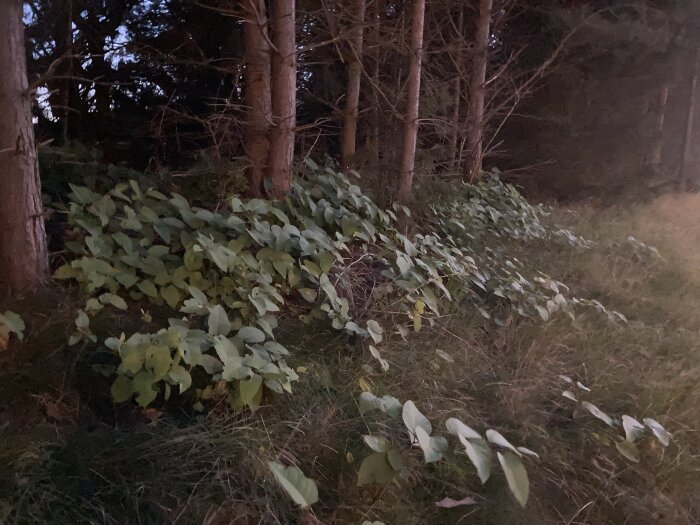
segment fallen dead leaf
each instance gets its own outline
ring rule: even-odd
[[[477,502],[472,496],[468,496],[460,500],[457,500],[447,497],[440,501],[435,503],[436,507],[447,508],[452,508],[460,506],[471,505],[477,504]]]

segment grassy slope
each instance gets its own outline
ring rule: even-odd
[[[396,334],[383,352],[391,367],[383,374],[368,351],[328,332],[301,333],[293,328],[283,337],[294,351],[293,365],[308,367],[294,395],[268,399],[268,406],[243,419],[215,414],[192,423],[187,414],[164,417],[151,424],[146,415],[111,407],[73,352],[60,350],[73,315],[60,297],[49,298],[52,316],[32,315],[30,339],[0,375],[0,508],[15,508],[10,522],[29,523],[286,523],[315,521],[308,513],[298,513],[271,480],[263,461],[275,458],[285,463],[296,461],[320,486],[320,502],[313,507],[317,518],[326,523],[360,523],[377,519],[388,523],[697,523],[700,518],[700,448],[695,430],[700,412],[699,291],[700,199],[688,197],[681,201],[668,198],[624,211],[581,208],[557,213],[586,238],[624,241],[628,233],[659,248],[666,261],[636,260],[629,246],[575,252],[568,248],[530,247],[520,256],[573,287],[574,295],[595,298],[629,316],[629,326],[614,326],[592,314],[575,322],[557,318],[545,324],[518,322],[499,328],[466,310],[442,318],[405,343]],[[425,467],[416,451],[407,455],[408,479],[384,487],[355,485],[358,463],[368,452],[360,435],[376,431],[402,440],[400,424],[377,416],[360,417],[355,403],[363,380],[378,394],[389,393],[403,401],[411,398],[442,433],[444,420],[453,415],[481,430],[489,426],[541,454],[541,460],[528,463],[532,494],[526,510],[519,509],[498,473],[482,487],[465,457]],[[573,412],[556,375],[574,375],[592,388],[593,401],[608,413],[655,417],[674,433],[674,443],[665,451],[652,444],[643,447],[641,464],[635,465],[622,458],[607,440],[604,425],[591,417]],[[433,503],[447,496],[458,499],[471,494],[479,504],[446,511]],[[15,305],[26,312],[48,307]]]

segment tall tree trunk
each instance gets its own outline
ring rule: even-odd
[[[277,51],[272,55],[271,73],[272,77],[272,107],[274,126],[271,131],[270,150],[268,168],[272,185],[270,192],[272,198],[283,198],[291,188],[296,120],[296,71],[295,0],[271,0],[272,40]]]
[[[468,157],[463,175],[465,180],[473,181],[478,178],[482,166],[483,152],[484,116],[486,74],[488,59],[492,4],[493,0],[480,0],[479,16],[477,22],[476,48],[473,63],[473,68],[470,81],[470,90],[469,113],[467,123],[467,139]]]
[[[37,158],[32,120],[31,96],[28,92],[26,61],[22,16],[23,2],[19,0],[1,0],[0,5],[0,95],[0,195],[0,277],[0,295],[8,289],[18,291],[37,286],[43,282],[48,273],[48,260]]]
[[[664,138],[664,131],[667,103],[669,90],[669,86],[666,82],[661,88],[659,92],[659,101],[656,125],[654,131],[654,139],[652,147],[651,162],[655,165],[659,165],[662,161],[662,157]]]
[[[270,66],[271,50],[268,36],[265,0],[246,0],[245,41],[245,104],[247,108],[246,125],[246,152],[250,165],[247,175],[250,195],[260,198],[263,194],[263,180],[267,166],[270,148],[268,133],[272,122]]]
[[[381,59],[380,30],[380,13],[379,0],[373,0],[372,5],[371,17],[372,19],[372,42],[375,48],[373,55],[372,68],[372,91],[373,107],[371,111],[371,115],[370,132],[368,138],[368,147],[370,155],[376,166],[379,160],[379,142],[380,130],[379,132],[381,109],[379,91]]]
[[[363,39],[366,5],[365,0],[354,0],[353,5],[351,28],[349,36],[349,51],[347,72],[348,78],[346,92],[346,101],[344,113],[344,120],[341,141],[341,150],[345,167],[347,168],[356,151],[356,140],[358,121],[362,69]]]
[[[460,119],[461,85],[462,75],[459,68],[463,63],[463,56],[461,43],[464,33],[464,7],[460,6],[458,15],[457,26],[457,38],[455,41],[460,46],[456,54],[455,61],[459,66],[458,67],[454,81],[453,90],[452,133],[450,139],[450,158],[454,163],[455,167],[458,169],[459,163],[459,159],[457,155],[458,143],[461,126]]]
[[[413,5],[411,32],[411,50],[412,54],[408,80],[407,108],[404,121],[403,147],[397,197],[399,201],[404,202],[409,200],[411,193],[415,164],[415,156],[417,140],[419,109],[419,102],[423,45],[424,20],[425,8],[425,0],[414,0]]]
[[[678,178],[679,182],[679,190],[683,192],[687,191],[688,181],[687,162],[691,155],[692,147],[692,138],[694,122],[694,117],[696,101],[696,91],[698,79],[698,75],[700,66],[700,47],[695,52],[693,75],[691,81],[690,91],[688,99],[686,128],[680,161]]]

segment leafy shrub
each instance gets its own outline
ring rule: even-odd
[[[529,492],[529,479],[521,458],[528,456],[539,458],[538,454],[524,447],[515,447],[504,436],[494,429],[487,429],[485,437],[456,418],[450,418],[444,423],[448,433],[458,438],[468,458],[475,468],[482,485],[491,477],[494,450],[504,472],[509,488],[523,508],[527,503]],[[370,392],[362,392],[358,402],[361,415],[378,410],[390,417],[401,415],[405,428],[408,432],[410,445],[421,448],[425,464],[435,463],[445,458],[455,458],[456,450],[443,435],[433,434],[433,427],[428,418],[419,411],[413,401],[402,403],[389,395],[379,399]],[[398,475],[404,474],[402,451],[394,446],[390,440],[380,435],[364,435],[366,445],[374,452],[363,460],[358,473],[358,486],[370,483],[389,483]]]
[[[574,382],[569,376],[561,375],[561,379],[570,385],[562,392],[562,396],[572,401],[612,429],[623,429],[624,438],[615,433],[614,438],[615,447],[624,457],[635,463],[639,462],[639,450],[636,443],[650,434],[654,436],[661,446],[665,448],[670,444],[671,436],[659,422],[649,417],[643,418],[643,424],[635,418],[624,413],[620,418],[610,416],[604,412],[596,405],[585,399],[591,390],[579,381]]]
[[[104,341],[121,359],[112,391],[116,402],[134,397],[144,407],[153,401],[161,391],[166,399],[175,385],[181,393],[191,387],[193,372],[234,386],[228,399],[234,407],[258,408],[264,387],[276,393],[289,392],[298,375],[286,364],[287,349],[274,340],[280,314],[293,311],[304,322],[328,318],[334,328],[382,343],[384,329],[377,320],[365,318],[370,309],[395,312],[402,333],[408,320],[420,331],[423,319],[437,314],[451,302],[471,301],[488,317],[487,302],[504,300],[523,316],[542,316],[543,320],[559,310],[573,316],[574,307],[591,304],[612,318],[622,317],[596,302],[564,297],[567,287],[535,271],[529,278],[522,262],[490,247],[477,248],[472,230],[493,229],[516,236],[521,229],[525,238],[543,229],[537,223],[537,213],[523,205],[510,216],[496,210],[502,193],[524,202],[515,191],[497,181],[469,189],[475,192],[466,209],[460,204],[441,212],[436,208],[435,231],[407,236],[395,229],[395,212],[382,210],[345,176],[309,163],[309,178],[295,181],[292,193],[281,202],[230,198],[226,207],[215,211],[191,206],[185,197],[142,188],[135,182],[121,183],[103,196],[84,187],[72,186],[69,220],[75,239],[65,246],[77,257],[57,271],[56,278],[77,280],[90,297],[76,319],[77,330],[70,343],[98,339],[90,330],[90,317],[105,307],[128,309],[126,300],[160,306],[156,315],[163,328],[155,333],[124,335]],[[458,218],[476,209],[472,229],[461,228]],[[202,386],[198,394],[206,400],[212,389]]]

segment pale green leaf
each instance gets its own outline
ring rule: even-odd
[[[622,415],[622,425],[625,433],[626,439],[631,442],[635,442],[643,436],[645,429],[644,425],[632,417],[627,415]]]
[[[414,440],[416,437],[416,429],[421,428],[429,435],[432,431],[432,426],[427,418],[420,412],[412,401],[410,399],[403,404],[402,417],[405,425]]]
[[[602,421],[611,427],[615,426],[614,420],[609,416],[603,412],[596,406],[591,403],[585,401],[580,404],[594,416]]]
[[[665,430],[665,428],[657,421],[651,418],[644,418],[643,420],[644,424],[648,426],[652,431],[655,436],[662,446],[666,447],[670,444],[671,434]]]
[[[372,483],[385,484],[391,482],[395,475],[395,470],[388,460],[387,453],[373,453],[366,457],[361,464],[358,474],[357,486],[361,486]]]
[[[268,466],[274,475],[278,482],[296,504],[303,508],[311,506],[318,501],[318,490],[315,482],[305,476],[303,472],[298,468],[294,466],[285,467],[279,463],[275,462],[268,462]]]
[[[522,507],[525,507],[529,496],[529,481],[526,470],[518,456],[510,452],[504,452],[502,455],[499,451],[497,455],[506,477],[509,488]]]
[[[217,335],[226,336],[231,330],[231,325],[226,312],[221,305],[216,305],[212,307],[209,307],[208,328],[208,332],[210,335],[219,336]]]
[[[626,439],[624,440],[616,442],[616,447],[619,452],[626,458],[635,463],[639,463],[639,451],[635,443]]]
[[[415,433],[418,443],[424,454],[424,459],[426,464],[436,462],[442,459],[444,452],[446,452],[448,448],[448,442],[443,436],[430,436],[421,426],[415,427]]]

